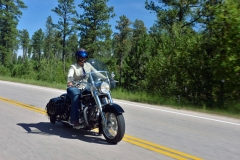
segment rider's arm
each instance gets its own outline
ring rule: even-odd
[[[72,83],[74,75],[74,70],[73,66],[71,66],[68,72],[67,81],[67,87],[72,86]]]

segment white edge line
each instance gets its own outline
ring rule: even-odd
[[[229,124],[236,125],[240,126],[240,124],[226,121],[219,120],[215,119],[209,118],[198,116],[196,116],[188,114],[181,113],[177,112],[171,111],[160,109],[153,108],[149,107],[146,107],[138,105],[131,104],[118,101],[117,102],[119,103],[133,106],[143,108],[155,110],[159,111],[164,112],[175,114],[186,116],[191,117],[202,119],[213,121],[218,122],[225,123]]]
[[[138,105],[131,104],[118,101],[117,102],[119,103],[133,106],[141,108],[144,108],[148,109],[155,110],[159,111],[164,112],[175,114],[191,117],[202,119],[218,122],[229,124],[240,126],[240,124],[238,123],[231,122],[225,121],[209,118],[199,116],[195,116],[193,115],[187,114],[171,111],[160,109],[153,108],[149,107],[146,107]],[[59,92],[58,90],[58,89],[53,89],[41,86],[37,86],[29,84],[24,84],[20,83],[23,86],[27,86],[31,88],[36,88],[46,90],[53,91],[61,93],[65,92],[64,91],[64,90],[59,89]],[[4,81],[2,81],[0,82],[11,83],[16,84],[16,83],[7,81],[8,82]],[[19,84],[18,82],[17,85],[19,85]]]

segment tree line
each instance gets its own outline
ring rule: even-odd
[[[108,21],[115,16],[114,7],[107,5],[108,0],[82,0],[80,4],[75,4],[75,0],[58,0],[58,6],[52,9],[59,17],[58,23],[54,24],[50,15],[46,20],[45,29],[39,29],[30,37],[27,30],[16,30],[22,14],[21,10],[28,7],[20,0],[5,0],[0,2],[0,75],[45,81],[53,83],[65,83],[68,68],[74,60],[74,55],[77,48],[82,47],[86,49],[90,55],[105,62],[111,70],[115,72],[118,86],[129,92],[140,92],[147,93],[151,96],[158,96],[172,99],[199,107],[226,109],[238,112],[240,108],[240,44],[240,5],[237,0],[168,0],[150,1],[146,0],[144,8],[150,11],[157,19],[151,28],[147,29],[142,20],[137,19],[133,22],[124,15],[120,16],[115,27],[116,31],[114,34]],[[20,49],[24,50],[22,56],[17,57],[17,52]],[[76,12],[77,7],[83,9],[82,13]]]

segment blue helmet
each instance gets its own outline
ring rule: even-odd
[[[79,50],[81,51],[77,51],[76,54],[76,60],[78,60],[80,58],[88,58],[88,53],[84,50]]]

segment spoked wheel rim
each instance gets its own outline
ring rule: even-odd
[[[104,122],[102,121],[103,132],[105,133],[106,137],[110,138],[108,139],[113,139],[117,136],[118,132],[118,124],[116,115],[113,113],[107,112],[105,115],[106,123],[107,121],[107,126],[104,126]]]

